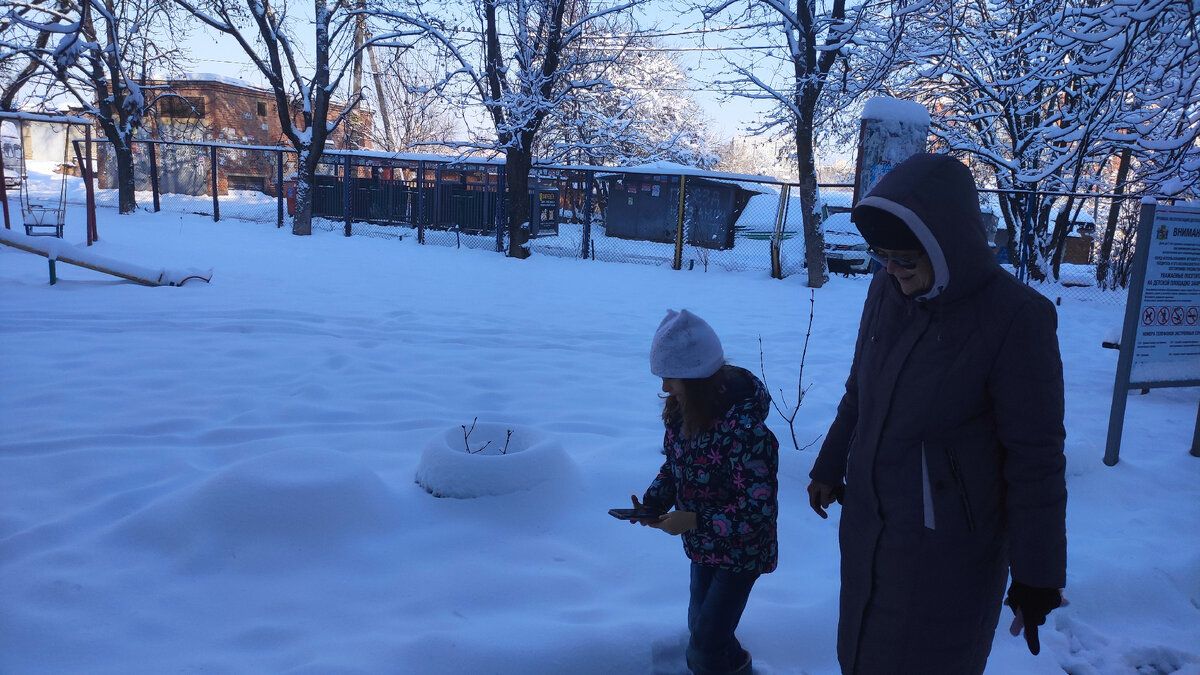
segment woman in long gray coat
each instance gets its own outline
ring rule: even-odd
[[[1037,627],[1060,601],[1066,568],[1063,384],[1054,305],[1001,268],[986,243],[974,182],[967,167],[948,155],[920,154],[898,165],[854,208],[854,219],[883,269],[874,276],[867,295],[846,392],[810,475],[810,504],[821,517],[836,498],[840,502],[841,594],[837,652],[845,674],[910,673],[960,675],[983,672],[991,646],[1009,571],[1013,581],[1007,602],[1023,623],[1030,651],[1038,653]]]

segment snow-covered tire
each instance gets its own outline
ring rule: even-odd
[[[509,424],[477,423],[469,438],[470,454],[462,427],[451,428],[432,439],[424,451],[415,476],[416,483],[435,496],[465,499],[530,490],[541,484],[566,478],[572,471],[572,461],[558,441],[533,428]]]

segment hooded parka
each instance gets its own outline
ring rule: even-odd
[[[855,208],[855,219],[907,225],[921,243],[935,272],[932,289],[916,297],[905,295],[885,269],[876,273],[868,290],[846,391],[810,476],[815,482],[844,487],[839,536],[842,560],[838,655],[844,674],[982,674],[1000,614],[1006,576],[1034,587],[1063,588],[1066,568],[1063,383],[1054,305],[1001,268],[986,243],[974,182],[967,167],[947,155],[920,154],[896,166]]]

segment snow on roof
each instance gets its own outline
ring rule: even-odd
[[[1095,220],[1092,213],[1086,209],[1080,209],[1073,207],[1070,214],[1071,215],[1070,222],[1078,224],[1094,224]],[[1063,208],[1056,206],[1051,209],[1050,218],[1052,222],[1057,219],[1058,215]]]
[[[644,164],[624,167],[606,167],[604,173],[598,173],[597,176],[612,176],[622,174],[686,176],[732,184],[752,192],[765,193],[777,192],[777,189],[763,183],[781,183],[778,179],[767,176],[711,171],[667,161],[662,160]],[[570,169],[595,169],[599,167],[557,165],[549,168]]]
[[[18,112],[0,111],[0,119],[9,120],[15,120],[35,122],[51,122],[77,124],[90,124],[89,120],[76,116],[70,116],[53,113],[40,113],[17,111]]]
[[[358,149],[348,150],[331,148],[325,151],[324,155],[350,155],[357,158],[364,158],[404,161],[425,161],[434,163],[449,164],[494,165],[502,166],[506,163],[503,157],[480,157],[461,154],[455,155],[445,154],[396,152],[378,151]],[[535,169],[541,167],[535,165]]]
[[[153,75],[151,79],[168,82],[177,81],[202,82],[212,82],[221,83],[237,87],[259,91],[268,91],[267,87],[253,84],[240,78],[209,73],[185,73],[172,75],[158,74]]]
[[[747,181],[755,183],[768,182],[781,182],[771,176],[730,173],[706,170],[663,160],[627,167],[613,167],[623,173],[664,174],[721,179],[729,181]]]
[[[887,97],[875,97],[866,102],[862,115],[863,119],[889,120],[909,123],[916,125],[928,125],[930,121],[928,110],[920,103]]]

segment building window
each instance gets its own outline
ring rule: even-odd
[[[205,102],[203,98],[188,99],[174,95],[161,98],[158,102],[160,114],[165,117],[182,118],[203,118],[205,114]]]
[[[244,190],[262,192],[266,192],[266,178],[258,176],[235,175],[231,174],[227,176],[229,190]]]
[[[259,101],[261,102],[257,102],[257,112],[258,116],[263,117],[267,116],[267,103]]]

